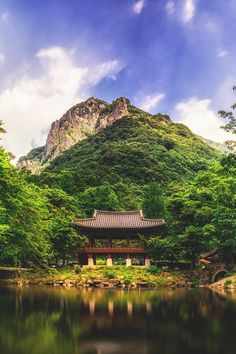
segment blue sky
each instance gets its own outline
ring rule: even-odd
[[[220,127],[221,123],[216,112],[223,107],[227,107],[234,102],[232,87],[236,82],[236,68],[235,64],[236,52],[235,40],[236,26],[236,0],[61,0],[0,0],[0,117],[5,123],[7,133],[3,140],[3,145],[17,156],[27,153],[32,147],[44,144],[50,124],[57,119],[72,105],[92,95],[110,102],[120,96],[126,96],[136,105],[153,113],[160,112],[169,114],[174,121],[183,122],[198,134],[214,140],[223,142],[228,136]]]

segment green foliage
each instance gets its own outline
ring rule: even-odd
[[[74,258],[76,247],[84,243],[84,237],[79,236],[73,226],[73,221],[78,217],[84,215],[80,212],[77,200],[60,189],[43,189],[27,181],[28,177],[28,173],[18,171],[10,162],[10,156],[0,147],[0,262],[4,264],[23,265],[42,265],[54,256],[63,259],[64,262],[71,257]]]
[[[136,184],[132,183],[119,182],[112,186],[116,193],[117,197],[119,201],[120,207],[123,210],[136,210],[141,209],[142,205],[144,191],[143,187]]]
[[[159,267],[155,266],[150,266],[147,268],[147,272],[153,275],[155,275],[161,273],[161,269]]]
[[[156,117],[131,107],[134,111],[134,115],[120,119],[95,135],[90,137],[64,152],[58,157],[37,177],[39,183],[63,189],[70,194],[76,195],[92,187],[98,187],[108,183],[117,194],[121,208],[125,204],[133,207],[140,207],[140,201],[139,195],[143,193],[143,186],[156,182],[164,191],[174,181],[179,184],[191,179],[197,171],[206,170],[213,161],[218,158],[218,154],[194,134],[184,125],[170,122],[163,118]],[[121,187],[126,185],[127,193],[120,193]],[[133,195],[137,201],[131,203]]]
[[[146,240],[146,247],[148,250],[153,260],[164,261],[176,261],[180,259],[181,255],[181,248],[180,241],[173,237],[169,236],[164,238],[156,237],[152,237]]]
[[[115,192],[108,184],[102,186],[96,187],[87,188],[84,192],[79,195],[80,204],[81,208],[85,213],[88,216],[92,216],[94,209],[103,210],[111,210],[115,211],[120,209],[119,201]]]
[[[235,103],[229,108],[232,110],[228,111],[221,110],[217,113],[223,118],[226,119],[227,123],[222,128],[229,132],[233,134],[236,134],[236,118],[233,111],[236,109],[236,103]],[[227,145],[229,149],[235,152],[236,150],[236,141],[234,140],[229,140],[227,141],[226,142],[226,146]],[[236,91],[236,86],[235,87],[234,85],[233,90]]]
[[[8,154],[0,147],[0,219],[1,223],[0,232],[0,261],[16,265],[32,261],[37,264],[43,261],[48,257],[50,250],[50,243],[48,237],[50,228],[49,223],[49,215],[47,207],[47,200],[42,190],[38,187],[25,181],[23,174],[19,173],[10,163]]]
[[[167,214],[167,212],[165,204],[165,200],[163,196],[160,188],[158,184],[156,183],[150,183],[147,187],[144,196],[143,200],[142,207],[145,217],[158,219],[159,218],[166,218]]]
[[[115,270],[113,269],[106,268],[105,270],[104,268],[103,276],[108,279],[114,279],[116,275]]]
[[[82,269],[81,268],[80,266],[75,266],[74,270],[77,275],[81,274]]]
[[[74,227],[73,223],[75,219],[82,215],[78,207],[77,201],[72,197],[68,195],[63,191],[58,189],[46,189],[46,194],[48,199],[49,205],[51,228],[50,239],[53,249],[53,255],[58,259],[63,259],[63,264],[71,258],[75,258],[76,254],[76,247],[82,246],[85,244],[86,238],[78,234]]]
[[[173,234],[179,235],[180,242],[185,250],[185,256],[194,263],[201,252],[216,247],[220,247],[225,254],[229,257],[236,249],[236,220],[235,216],[236,204],[236,186],[235,169],[230,169],[227,163],[227,168],[222,168],[218,167],[211,171],[199,173],[191,183],[170,196],[168,202],[169,209],[172,216],[173,228]]]
[[[62,189],[67,193],[79,199],[79,209],[87,216],[91,216],[94,209],[121,210],[133,210],[143,208],[144,214],[149,217],[170,219],[166,206],[167,197],[163,195],[174,185],[181,185],[192,179],[196,172],[207,170],[208,166],[218,159],[218,154],[200,139],[198,138],[184,125],[172,123],[168,116],[159,114],[155,116],[146,113],[135,107],[130,105],[129,109],[130,115],[115,122],[97,134],[88,138],[66,151],[57,158],[38,176],[29,177],[33,181],[42,187],[46,185],[55,188]]]

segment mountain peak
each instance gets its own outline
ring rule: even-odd
[[[90,135],[95,133],[103,129],[117,120],[129,114],[128,108],[131,102],[125,97],[120,97],[118,98],[110,104],[97,98],[91,96],[85,101],[79,103],[70,108],[62,117],[51,124],[51,127],[44,147],[31,150],[28,155],[20,158],[18,163],[18,167],[24,167],[34,172],[38,170],[48,162],[52,160],[63,152],[77,143],[85,139]],[[40,154],[36,153],[40,150]]]

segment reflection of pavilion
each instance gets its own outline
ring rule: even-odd
[[[122,313],[123,317],[127,317],[132,318],[135,313],[135,308],[137,311],[137,309],[134,305],[133,301],[129,300],[127,300],[127,302],[125,306],[121,308],[121,307],[116,305],[118,304],[112,300],[109,300],[106,306],[102,308],[102,312],[100,307],[97,303],[95,299],[91,299],[87,302],[89,303],[84,302],[84,306],[87,307],[91,318],[95,317],[97,314],[98,318],[102,313],[102,317],[113,317],[115,313],[119,312],[120,317]],[[152,306],[151,302],[147,301],[140,306],[139,305],[137,313],[140,317],[140,314],[144,315],[145,314],[150,315],[152,312]],[[98,307],[95,306],[98,305]],[[97,308],[97,313],[96,311]]]
[[[79,264],[84,265],[86,264],[90,266],[96,264],[96,255],[101,254],[107,256],[107,265],[112,266],[112,257],[115,255],[125,255],[126,259],[126,265],[129,266],[132,264],[131,256],[142,255],[145,260],[144,265],[149,267],[150,263],[148,252],[138,243],[140,235],[147,237],[151,235],[159,235],[163,231],[163,227],[165,223],[164,219],[159,220],[155,219],[147,219],[143,217],[142,211],[113,212],[111,211],[101,211],[95,210],[92,218],[84,219],[78,219],[76,222],[78,232],[89,237],[89,243],[86,247],[78,249],[78,254]],[[112,240],[121,240],[125,241],[125,245],[113,245]],[[96,240],[105,240],[106,242],[104,246],[100,246],[96,245]],[[133,243],[134,239],[136,243]]]

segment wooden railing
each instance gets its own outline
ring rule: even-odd
[[[79,248],[78,251],[80,253],[133,253],[144,254],[148,252],[141,246],[139,245],[129,245],[124,246],[112,245],[108,246],[88,245],[83,248]]]

